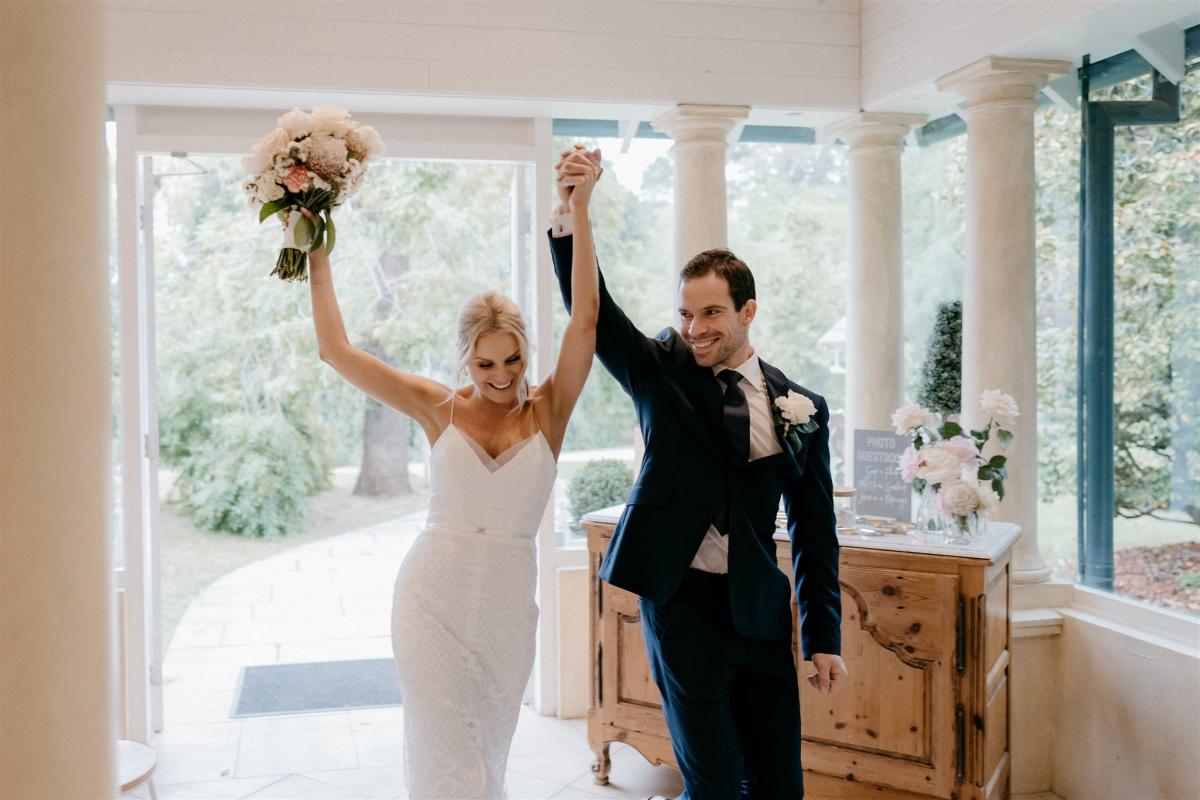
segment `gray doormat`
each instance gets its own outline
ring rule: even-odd
[[[231,718],[293,714],[342,709],[396,706],[402,704],[395,663],[392,659],[365,659],[361,660],[271,665],[244,667],[241,672]]]

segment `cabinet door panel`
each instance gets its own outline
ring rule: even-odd
[[[661,709],[661,696],[653,681],[641,631],[639,606],[635,595],[606,584],[602,589],[604,599],[602,668],[605,697],[602,706],[603,723],[620,729],[664,736],[666,732]]]
[[[835,696],[821,695],[803,679],[812,668],[807,664],[800,676],[805,768],[949,798],[954,786],[955,675],[956,617],[958,578],[954,575],[860,567],[842,563],[843,656],[851,670],[850,682]]]

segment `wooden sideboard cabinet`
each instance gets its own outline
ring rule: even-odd
[[[809,800],[952,798],[956,800],[995,800],[1009,797],[1010,551],[1020,529],[1014,524],[992,522],[986,538],[966,546],[932,545],[904,537],[841,536],[842,654],[850,671],[849,683],[835,696],[821,695],[805,681],[812,665],[801,662],[794,634],[802,712],[802,756]],[[588,740],[597,757],[592,769],[597,783],[609,781],[609,743],[627,742],[653,764],[675,764],[657,690],[647,661],[636,596],[599,580],[598,570],[621,510],[619,506],[586,515],[591,583],[590,637],[594,666],[588,722]],[[790,543],[782,531],[776,541],[780,567],[791,576]]]

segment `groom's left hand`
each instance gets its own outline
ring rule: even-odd
[[[848,676],[847,668],[842,658],[838,655],[819,653],[813,653],[811,661],[817,672],[807,677],[809,684],[824,694],[833,694],[845,683]]]

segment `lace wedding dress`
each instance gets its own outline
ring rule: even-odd
[[[505,798],[504,781],[509,747],[533,662],[538,609],[535,604],[536,560],[535,537],[558,470],[548,442],[540,431],[493,459],[453,423],[453,408],[450,424],[433,445],[430,458],[431,497],[426,528],[416,540],[400,568],[393,603],[392,638],[404,709],[405,768],[410,799]]]

